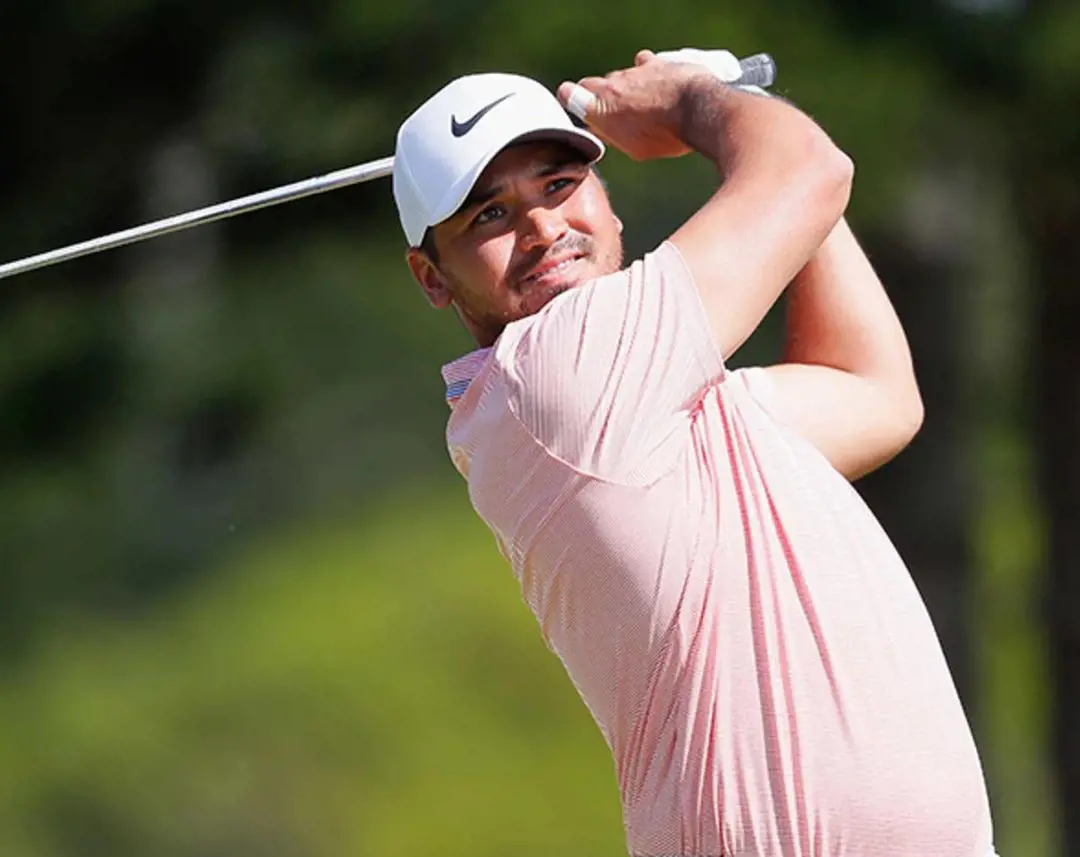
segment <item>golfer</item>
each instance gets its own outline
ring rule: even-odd
[[[497,73],[455,79],[416,110],[398,131],[393,182],[411,272],[434,307],[453,309],[478,348],[446,367],[449,450],[474,506],[508,561],[547,644],[560,658],[613,754],[629,852],[640,857],[981,857],[992,854],[991,820],[980,759],[932,624],[902,559],[849,482],[888,461],[911,441],[924,416],[905,336],[885,292],[843,218],[852,183],[853,163],[810,118],[784,101],[738,91],[698,65],[668,62],[645,50],[630,68],[560,86],[557,97],[534,80]],[[608,145],[640,161],[695,153],[716,165],[718,183],[700,209],[644,258],[624,263],[619,219],[594,168]],[[786,288],[791,302],[782,363],[734,371],[725,365]],[[571,122],[566,109],[587,105],[586,131]]]

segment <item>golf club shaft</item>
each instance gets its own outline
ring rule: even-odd
[[[393,172],[392,156],[178,215],[12,262],[0,265],[0,280],[92,254],[176,232],[274,205],[388,176]],[[771,86],[775,77],[775,65],[768,54],[759,54],[740,60],[744,76],[735,83],[763,87]]]
[[[0,265],[0,279],[10,277],[91,254],[164,235],[274,205],[384,177],[392,173],[393,157],[387,157],[356,166],[160,220],[6,264]]]

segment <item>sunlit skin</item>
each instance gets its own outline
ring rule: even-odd
[[[622,265],[622,225],[613,212],[603,182],[575,150],[561,143],[547,141],[522,144],[507,148],[487,167],[458,213],[433,228],[436,260],[419,248],[410,248],[407,258],[410,270],[435,308],[453,307],[466,328],[481,347],[493,344],[507,324],[537,312],[557,295],[594,278],[617,271]]]

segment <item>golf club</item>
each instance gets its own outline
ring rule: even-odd
[[[168,234],[286,202],[388,176],[392,173],[393,160],[391,156],[174,216],[8,263],[0,265],[0,280],[85,256]],[[768,54],[759,54],[739,60],[742,76],[730,84],[763,88],[771,86],[775,79],[776,69],[774,61]]]

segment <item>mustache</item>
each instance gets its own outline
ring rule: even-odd
[[[530,252],[517,261],[511,268],[510,282],[520,282],[536,266],[546,258],[568,255],[581,255],[590,258],[595,255],[595,245],[591,238],[580,233],[572,233],[559,240],[556,244]]]

